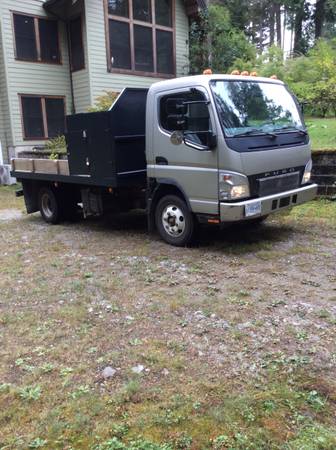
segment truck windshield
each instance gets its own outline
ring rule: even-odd
[[[297,130],[303,133],[305,129],[298,109],[294,99],[285,86],[278,84],[254,81],[231,81],[215,80],[210,82],[220,120],[225,131],[225,135],[229,137],[259,135],[267,135],[293,131]]]

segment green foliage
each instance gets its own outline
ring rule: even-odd
[[[310,425],[302,427],[298,434],[289,444],[285,446],[285,450],[334,450],[336,447],[336,433],[325,427],[321,425]]]
[[[47,142],[45,147],[48,152],[50,152],[50,156],[49,159],[56,160],[60,158],[60,156],[67,153],[67,149],[65,137],[66,136],[62,135],[57,137],[53,138]]]
[[[28,444],[28,448],[31,449],[41,448],[45,446],[47,444],[47,440],[44,440],[40,438],[36,438]]]
[[[199,19],[191,24],[190,31],[190,69],[191,73],[196,74],[202,73],[205,68],[210,67],[215,73],[224,73],[228,71],[235,61],[239,58],[242,62],[246,61],[253,62],[256,56],[256,51],[253,45],[249,43],[243,32],[233,27],[228,9],[220,5],[210,5],[208,9],[200,13]]]
[[[41,395],[41,387],[38,385],[34,386],[27,386],[20,389],[19,390],[18,392],[20,397],[24,400],[29,401],[35,401],[39,399]]]
[[[144,440],[140,438],[138,440],[129,442],[130,443],[125,444],[117,438],[115,437],[101,444],[94,446],[92,450],[174,450],[169,444],[157,444]]]
[[[89,107],[89,112],[94,112],[105,111],[109,110],[112,105],[115,101],[119,94],[118,92],[108,91],[106,90],[104,95],[99,96],[96,98],[95,105],[90,108]]]

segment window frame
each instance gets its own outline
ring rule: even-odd
[[[14,48],[14,57],[16,61],[20,61],[25,62],[42,64],[59,65],[63,65],[60,32],[59,20],[44,16],[41,16],[33,14],[20,11],[11,11],[12,29]],[[15,29],[14,18],[15,15],[25,16],[30,17],[34,19],[34,29],[35,39],[37,54],[37,59],[29,59],[21,58],[17,56],[17,46]],[[41,58],[41,44],[39,28],[39,20],[53,21],[57,23],[57,30],[58,56],[58,61],[43,61]]]
[[[86,69],[86,55],[84,43],[84,18],[83,14],[78,14],[80,15],[74,16],[69,18],[68,23],[68,33],[69,45],[70,65],[70,69],[72,73],[75,73]],[[83,52],[83,65],[81,68],[75,69],[73,68],[73,64],[71,46],[71,33],[70,24],[79,19],[80,23],[81,43]]]
[[[105,20],[105,29],[107,64],[107,71],[111,73],[115,73],[133,75],[168,79],[176,77],[176,29],[175,0],[171,0],[172,4],[172,27],[156,24],[155,4],[155,0],[151,0],[152,22],[147,22],[133,19],[133,0],[128,0],[129,4],[129,17],[118,16],[110,14],[108,10],[108,0],[104,0]],[[130,36],[130,53],[132,69],[113,68],[111,60],[111,51],[109,31],[109,23],[110,19],[129,24]],[[150,28],[152,32],[153,60],[154,71],[150,72],[135,70],[135,56],[134,33],[134,26],[136,25]],[[173,72],[170,74],[157,72],[157,59],[156,30],[167,31],[172,33],[173,47],[172,45],[173,55]]]
[[[59,95],[46,95],[22,93],[18,94],[19,100],[21,120],[22,131],[23,141],[47,141],[52,139],[48,134],[48,126],[46,104],[46,99],[56,99],[63,100],[64,112],[64,130],[66,125],[65,118],[66,120],[66,97]],[[24,114],[22,98],[39,98],[41,103],[43,125],[44,137],[27,137],[24,122]]]

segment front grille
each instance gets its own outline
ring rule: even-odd
[[[293,172],[295,173],[284,174],[282,175],[258,179],[259,189],[259,196],[265,196],[274,194],[297,188],[300,184],[300,172]]]

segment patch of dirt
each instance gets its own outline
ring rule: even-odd
[[[3,209],[5,210],[0,210],[0,221],[9,221],[21,218],[23,215],[23,214],[20,210],[16,209]]]

